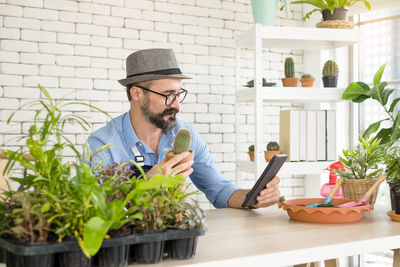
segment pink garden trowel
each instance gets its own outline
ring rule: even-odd
[[[365,194],[359,201],[354,201],[348,202],[344,204],[340,205],[338,205],[339,208],[344,207],[353,207],[365,205],[368,201],[368,200],[371,195],[379,186],[385,179],[386,177],[383,175],[381,175],[375,183]]]

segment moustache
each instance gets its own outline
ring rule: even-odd
[[[173,115],[179,112],[179,109],[175,108],[168,108],[170,109],[165,109],[161,114],[161,116]]]

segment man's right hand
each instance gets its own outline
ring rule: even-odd
[[[194,161],[192,159],[190,160],[185,159],[190,156],[190,152],[184,152],[177,155],[168,161],[167,161],[165,157],[161,162],[153,166],[147,173],[147,177],[151,178],[159,174],[167,175],[171,175],[176,176],[174,175],[182,174],[186,177],[188,177],[193,171],[194,170],[190,167],[193,165]]]

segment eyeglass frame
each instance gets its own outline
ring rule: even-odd
[[[170,106],[176,101],[177,97],[179,101],[179,94],[180,96],[183,92],[185,94],[183,98],[179,103],[182,103],[186,97],[186,96],[188,92],[186,89],[182,88],[179,90],[177,94],[171,93],[166,95],[149,89],[141,86],[136,85],[134,86],[142,89],[165,97],[165,104],[166,106]],[[167,103],[168,99],[170,96],[174,96],[174,98],[169,105]]]

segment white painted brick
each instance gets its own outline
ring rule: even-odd
[[[197,75],[196,77],[196,81],[202,84],[222,84],[222,80],[221,76],[213,75]]]
[[[234,20],[239,22],[243,22],[250,23],[253,21],[253,17],[252,14],[244,13],[235,13],[235,18]]]
[[[22,41],[12,40],[0,40],[1,51],[2,50],[10,51],[25,52],[36,52],[38,51],[38,47],[37,43],[31,42]]]
[[[72,44],[76,44],[89,45],[90,43],[90,36],[81,34],[60,33],[57,33],[57,42],[59,43]]]
[[[103,4],[108,5],[119,6],[123,6],[124,4],[124,0],[115,0],[111,1],[107,0],[93,0],[93,3]]]
[[[89,67],[90,65],[90,59],[89,57],[77,56],[57,56],[56,59],[56,64],[58,65],[65,66],[84,67]]]
[[[230,143],[234,143],[236,140],[236,134],[234,133],[225,133],[221,136],[223,137],[223,141],[222,142]]]
[[[226,123],[230,123],[235,124],[236,120],[236,118],[234,114],[222,114],[222,121]],[[231,105],[232,109],[233,110],[234,110],[234,106]]]
[[[221,118],[222,117],[218,114],[206,114],[198,113],[200,114],[195,114],[195,122],[198,123],[205,123],[216,122],[220,122]]]
[[[92,89],[93,87],[93,83],[91,79],[75,78],[60,78],[60,87],[63,88],[67,88],[86,89]]]
[[[116,17],[108,16],[94,15],[93,18],[93,24],[98,25],[108,26],[117,27],[122,27],[124,24],[124,20],[125,19]]]
[[[209,126],[208,124],[200,123],[197,123],[193,124],[193,125],[197,131],[197,132],[202,133],[208,133],[209,131]]]
[[[207,46],[193,45],[188,45],[184,44],[183,47],[183,52],[186,53],[197,55],[207,55],[209,51],[209,48]]]
[[[41,65],[39,68],[39,75],[48,76],[54,76],[58,77],[62,75],[64,77],[72,77],[75,75],[73,67],[53,66]]]
[[[116,69],[114,70],[115,69],[112,69],[108,70],[108,79],[117,80],[121,79],[125,77],[126,77],[126,72],[123,70]]]
[[[209,31],[209,36],[213,36],[217,37],[230,39],[233,38],[233,31],[231,30],[215,28],[210,28]]]
[[[234,133],[234,125],[232,124],[226,124],[222,123],[214,124],[216,123],[211,123],[210,128],[210,132],[215,133]],[[254,126],[252,129],[254,130]]]
[[[154,22],[152,21],[146,21],[134,19],[126,19],[125,22],[125,27],[128,28],[148,30],[153,30],[154,28]]]
[[[182,33],[183,31],[183,26],[179,24],[174,23],[156,22],[155,25],[155,30],[161,32],[165,32]]]
[[[232,105],[216,104],[210,104],[209,107],[209,112],[212,113],[233,113],[233,107]]]
[[[0,51],[0,54],[1,62],[5,62],[18,63],[19,61],[19,54],[16,52]]]
[[[171,33],[169,36],[168,40],[171,42],[175,42],[189,44],[194,44],[195,40],[194,36],[192,35],[183,34],[179,34]]]
[[[42,20],[42,29],[48,31],[63,32],[70,33],[74,33],[75,31],[75,25],[74,23],[66,22],[61,22],[57,21],[57,22],[52,21],[48,21]]]
[[[109,30],[109,36],[114,37],[126,38],[133,39],[138,39],[139,37],[139,32],[138,30],[122,28],[113,28],[112,26]]]
[[[56,42],[56,33],[52,32],[41,31],[33,30],[21,30],[21,39],[24,40],[28,41],[45,42]]]
[[[108,99],[109,97],[109,93],[108,91],[100,90],[90,90],[78,89],[77,91],[77,95],[76,95],[78,99],[86,100],[90,100],[94,101],[96,100],[100,101],[101,100]]]
[[[59,16],[59,15],[58,11],[54,10],[50,10],[34,8],[24,8],[24,17],[31,18],[39,19],[52,20],[58,20]]]
[[[227,20],[228,21],[234,19],[233,12],[224,10],[214,9],[210,9],[210,17],[218,18]]]
[[[187,6],[183,6],[182,9],[183,14],[187,15],[203,17],[208,17],[210,13],[210,9],[208,8],[201,7]]]
[[[208,18],[210,17],[205,18],[201,17],[199,19],[198,17],[198,22],[199,26],[210,27],[219,28],[223,28],[224,24],[224,21],[222,19]]]
[[[24,6],[35,7],[42,8],[43,6],[43,0],[31,0],[27,1],[23,0],[7,0],[7,3],[10,4],[17,6]],[[3,1],[6,2],[5,0]]]
[[[55,56],[50,54],[46,54],[30,53],[22,53],[21,51],[20,56],[20,61],[21,63],[36,64],[48,64],[53,65],[55,62]]]
[[[177,60],[180,64],[187,63],[196,63],[196,56],[194,55],[188,54],[184,54],[176,53],[176,50],[175,53]]]
[[[233,95],[224,95],[223,98],[223,102],[221,103],[226,104],[230,104],[234,105],[236,103],[235,96]]]
[[[133,52],[133,51],[126,49],[121,49],[109,48],[108,51],[107,56],[110,58],[124,59],[125,60],[128,55]],[[125,41],[124,42],[125,44]],[[125,45],[124,46],[125,48]]]
[[[106,102],[98,101],[92,101],[92,104],[106,112],[114,112],[121,113],[125,110],[122,109],[122,104],[121,106],[119,102],[114,102],[110,101]]]
[[[206,65],[190,64],[181,64],[182,70],[185,73],[193,73],[204,74],[208,74],[208,67]]]
[[[222,65],[222,58],[217,56],[199,55],[197,56],[196,57],[197,60],[196,60],[198,64],[213,65]]]
[[[184,25],[183,32],[184,30],[184,34],[202,35],[207,36],[208,34],[208,29],[207,27],[195,26],[188,25]]]
[[[154,10],[154,8],[153,1],[143,0],[139,1],[126,1],[125,4],[128,7],[139,9],[148,10]]]
[[[230,67],[218,66],[219,67],[213,66],[209,66],[209,72],[215,74],[231,76],[234,76],[234,68]]]
[[[72,22],[80,23],[84,23],[88,24],[92,23],[93,19],[93,15],[84,13],[73,12],[65,11],[60,11],[59,16],[61,21]]]
[[[12,75],[10,75],[0,74],[0,86],[22,86],[23,82],[22,76]]]
[[[180,114],[179,112],[178,117],[179,119],[189,123],[193,123],[194,121],[194,114],[192,113],[186,113],[182,112],[184,110],[181,110],[181,112]]]
[[[109,6],[97,4],[87,3],[81,3],[83,2],[79,3],[79,12],[86,13],[102,15],[110,15],[111,7]]]
[[[108,90],[121,90],[121,86],[117,81],[109,80],[105,80],[95,79],[94,82],[94,87],[95,89]]]
[[[17,28],[26,29],[30,29],[39,30],[40,28],[41,23],[40,20],[36,19],[23,18],[15,17],[5,17],[4,20],[4,26],[6,27]],[[27,1],[23,0],[24,1],[26,2]]]
[[[119,7],[112,7],[111,9],[111,13],[112,17],[121,17],[130,18],[134,17],[140,19],[142,14],[141,11],[135,8],[129,8],[123,7],[125,8]]]
[[[48,9],[64,10],[68,11],[72,11],[77,12],[78,10],[78,4],[76,1],[60,0],[44,0],[44,7]]]
[[[224,143],[226,144],[210,144],[209,147],[210,152],[233,152],[234,150],[234,144]],[[222,166],[220,165],[222,164],[218,164],[218,166]],[[222,168],[220,167],[221,169],[219,170],[222,170]]]
[[[219,38],[215,37],[203,36],[196,36],[196,44],[202,45],[215,46],[219,46],[226,40],[223,40]]]
[[[114,101],[125,101],[123,102],[127,101],[127,96],[125,91],[110,91],[109,94],[109,98],[113,100]],[[123,110],[129,110],[124,108],[123,108]],[[101,99],[103,100],[106,98]]]
[[[220,9],[221,7],[221,1],[209,0],[196,0],[196,5],[202,7],[216,8]]]
[[[46,88],[50,95],[52,99],[59,99],[63,98],[67,100],[71,100],[75,99],[76,96],[75,91],[77,90],[73,89],[65,89],[53,88],[49,87],[47,88]]]
[[[156,1],[154,7],[155,10],[165,12],[181,14],[182,12],[182,6],[180,5],[165,3],[160,2]]]
[[[39,43],[39,50],[41,53],[45,53],[61,55],[72,55],[73,53],[73,47],[72,45],[62,44],[41,43]]]
[[[40,92],[39,88],[35,87],[30,88],[28,87],[4,87],[4,97],[17,98],[37,98],[40,96]],[[27,113],[26,112],[22,110],[21,112],[23,113]],[[32,113],[31,111],[27,111],[28,113]],[[19,121],[20,120],[16,120],[12,119],[15,121]],[[28,121],[28,119],[25,119],[25,121]]]
[[[186,5],[190,5],[194,6],[195,4],[195,0],[171,0],[168,2],[182,4]]]
[[[175,23],[185,25],[197,25],[198,23],[198,18],[194,16],[186,15],[174,15],[172,21]],[[200,25],[203,26],[205,25]]]
[[[93,36],[92,36],[91,40],[91,44],[94,46],[99,46],[110,47],[121,48],[122,46],[122,39],[118,38],[103,37]]]
[[[24,76],[24,87],[33,87],[38,85],[39,84],[44,87],[58,87],[58,78],[56,77],[37,76]]]
[[[213,47],[209,47],[210,55],[214,56],[218,56],[233,57],[234,55],[234,49],[229,48]]]
[[[229,2],[227,1],[223,1],[222,4],[222,9],[224,10],[231,11],[235,11],[239,12],[246,13],[246,5],[238,3]]]
[[[103,78],[107,77],[107,70],[103,69],[87,68],[77,68],[75,69],[76,77],[81,78]]]
[[[2,72],[2,73],[7,74],[26,75],[37,75],[38,73],[38,66],[34,65],[21,64],[7,63],[0,63],[0,68]]]
[[[185,102],[181,103],[182,109],[186,110],[187,112],[200,113],[207,113],[208,111],[208,109],[207,104],[185,104]]]
[[[90,66],[94,68],[116,69],[120,69],[125,65],[123,61],[121,60],[112,59],[104,58],[91,58],[91,64]],[[104,79],[107,76],[103,76]]]
[[[171,14],[163,12],[149,11],[145,10],[144,12],[143,10],[143,18],[146,18],[146,20],[153,21],[166,22],[170,22],[171,20]]]
[[[154,47],[154,46],[153,42],[149,41],[139,40],[124,40],[124,44],[123,47],[127,49],[139,50],[140,49],[149,49]]]
[[[201,136],[206,143],[208,144],[217,143],[221,143],[222,141],[222,135],[220,134],[202,134]]]
[[[19,122],[11,122],[8,124],[5,120],[4,122],[0,122],[0,129],[2,129],[1,133],[21,133],[21,123]],[[0,106],[4,109],[16,109],[18,106],[19,108],[19,102],[17,99],[9,98],[1,98],[0,101]]]
[[[0,4],[0,15],[8,16],[21,17],[22,17],[23,13],[23,8],[18,6],[12,5]]]
[[[106,36],[108,35],[108,31],[107,27],[103,26],[86,24],[77,24],[76,27],[76,33],[80,33],[84,34],[93,35]]]
[[[19,29],[7,28],[0,28],[0,39],[20,39],[20,31]]]
[[[294,187],[293,190],[293,195],[296,196],[304,196],[305,192],[303,187]]]
[[[98,57],[106,57],[107,52],[106,48],[97,47],[87,46],[76,45],[74,49],[74,54],[77,55],[89,56]]]

